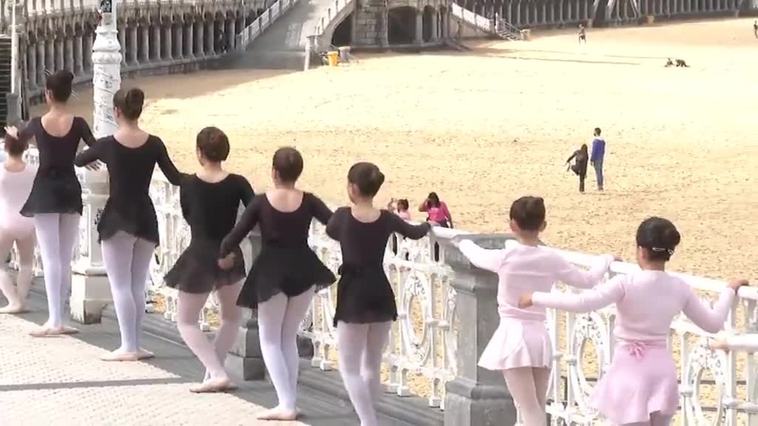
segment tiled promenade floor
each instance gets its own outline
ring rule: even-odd
[[[27,335],[37,324],[12,316],[2,316],[0,322],[0,424],[4,426],[23,425],[126,425],[230,425],[255,424],[255,415],[264,408],[230,394],[193,395],[188,392],[189,381],[180,376],[147,363],[108,363],[98,359],[106,350],[72,337],[36,339]],[[265,422],[272,425],[284,423]]]

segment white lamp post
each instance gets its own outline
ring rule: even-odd
[[[96,37],[92,47],[93,78],[94,94],[94,115],[93,134],[98,138],[110,135],[116,130],[116,124],[113,115],[113,96],[120,87],[121,80],[120,76],[121,52],[117,32],[117,8],[114,0],[100,0],[101,21],[96,30]]]

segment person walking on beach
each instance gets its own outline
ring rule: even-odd
[[[753,26],[754,34],[755,38],[758,38],[758,20],[755,20]]]
[[[595,170],[597,184],[597,188],[600,192],[604,190],[604,186],[603,165],[605,153],[606,142],[601,136],[601,128],[594,128],[594,138],[592,144],[592,150],[590,158],[591,164]]]
[[[587,171],[588,161],[588,148],[586,144],[582,144],[579,150],[576,151],[567,159],[566,164],[569,164],[572,160],[576,160],[574,164],[569,166],[570,170],[572,170],[579,178],[579,189],[580,193],[584,193],[585,189],[585,180]]]
[[[579,24],[578,38],[579,44],[586,44],[586,29],[584,25],[583,24]]]

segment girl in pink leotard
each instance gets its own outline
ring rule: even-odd
[[[637,231],[637,260],[641,270],[628,275],[619,275],[590,291],[579,294],[536,292],[522,295],[519,305],[524,308],[532,306],[553,308],[574,312],[588,312],[615,303],[617,311],[614,333],[617,343],[611,366],[598,383],[592,397],[592,405],[606,418],[616,425],[668,425],[678,406],[678,388],[676,368],[666,341],[673,318],[681,312],[707,332],[717,332],[722,328],[739,287],[748,283],[743,280],[735,281],[723,289],[716,305],[711,309],[704,305],[690,286],[680,278],[665,272],[665,266],[680,241],[679,233],[672,223],[666,219],[654,217],[642,222]]]
[[[529,291],[549,291],[557,281],[584,288],[590,288],[601,281],[614,257],[610,255],[601,256],[596,259],[590,271],[581,271],[572,265],[554,250],[540,244],[539,235],[546,227],[544,200],[538,197],[522,197],[513,203],[510,210],[510,227],[517,240],[500,250],[487,250],[468,240],[453,243],[477,267],[497,273],[499,277],[497,296],[500,324],[480,357],[479,366],[491,370],[502,371],[509,391],[523,418],[525,426],[542,426],[546,424],[545,406],[552,358],[551,342],[545,325],[546,313],[544,308],[535,307],[522,309],[518,307],[519,295]]]
[[[36,168],[25,163],[22,158],[24,152],[28,145],[26,141],[22,141],[6,134],[4,148],[9,156],[0,168],[0,258],[5,259],[15,242],[18,253],[18,275],[15,287],[5,271],[0,270],[0,290],[8,301],[7,306],[0,308],[0,313],[19,313],[25,311],[26,298],[31,285],[35,238],[33,219],[22,216],[19,212],[29,196],[36,173]]]

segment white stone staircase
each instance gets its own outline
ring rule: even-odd
[[[524,40],[524,35],[523,31],[514,26],[504,19],[497,16],[493,19],[480,15],[453,2],[451,6],[451,15],[458,21],[459,25],[465,25],[473,28],[481,32],[495,36],[505,40]]]

